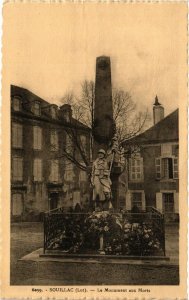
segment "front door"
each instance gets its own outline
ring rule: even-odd
[[[59,194],[55,192],[51,193],[50,194],[50,202],[49,206],[50,210],[56,209],[58,206]]]

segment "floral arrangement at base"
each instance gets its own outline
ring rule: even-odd
[[[80,217],[75,218],[71,215],[66,217],[61,229],[59,236],[51,242],[49,249],[57,249],[69,253],[97,253],[100,246],[99,242],[101,237],[103,236],[105,255],[136,255],[140,256],[151,255],[162,255],[162,249],[156,233],[153,228],[152,224],[148,224],[143,222],[139,223],[133,223],[125,218],[124,219],[122,214],[112,214],[109,212],[93,212],[93,213]]]

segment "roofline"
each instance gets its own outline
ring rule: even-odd
[[[122,143],[124,145],[126,143],[130,143],[136,139],[140,138],[141,136],[145,134],[150,130],[155,128],[159,126],[160,123],[164,121],[177,111],[179,111],[179,108],[176,109],[160,121],[149,128],[143,132],[138,135],[135,135],[137,136],[131,138],[131,139],[124,140]],[[142,141],[138,141],[138,145],[140,142],[141,144],[155,142],[156,140],[150,140],[150,142],[149,141],[149,140],[144,141],[146,140]],[[159,140],[158,141],[158,142],[162,141],[162,142],[166,140]],[[168,141],[167,138],[166,141]],[[175,139],[174,140],[175,142]]]

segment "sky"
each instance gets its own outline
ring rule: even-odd
[[[4,15],[6,16],[3,29],[7,39],[4,48],[6,55],[6,61],[7,77],[12,84],[26,88],[47,101],[59,104],[64,94],[72,91],[78,95],[81,84],[84,79],[95,80],[95,65],[97,56],[105,55],[110,56],[111,60],[112,83],[114,87],[129,91],[139,108],[148,107],[151,111],[156,93],[165,109],[166,116],[178,107],[178,103],[182,98],[184,67],[186,63],[187,9],[186,4],[167,3],[147,4],[121,4],[115,3],[111,4],[95,3],[75,4],[71,3],[57,4],[17,4],[6,9],[9,4],[4,6]]]

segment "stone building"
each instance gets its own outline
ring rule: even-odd
[[[141,210],[146,210],[150,207],[154,207],[165,214],[167,219],[178,219],[179,207],[178,197],[179,189],[179,175],[178,171],[179,147],[178,118],[178,109],[173,112],[164,118],[164,109],[156,97],[153,109],[154,125],[150,128],[129,141],[129,145],[135,149],[129,158],[128,169],[128,190],[126,194],[126,209],[131,210],[133,206],[137,206]],[[123,145],[128,147],[128,142]]]
[[[11,216],[13,220],[38,220],[42,212],[60,207],[74,208],[77,203],[84,207],[89,199],[89,187],[87,173],[76,165],[66,158],[65,153],[74,157],[80,164],[85,165],[83,159],[75,146],[71,135],[73,131],[79,142],[87,161],[90,159],[90,129],[72,117],[72,111],[70,105],[66,104],[59,107],[42,99],[26,89],[12,85],[11,88]]]

